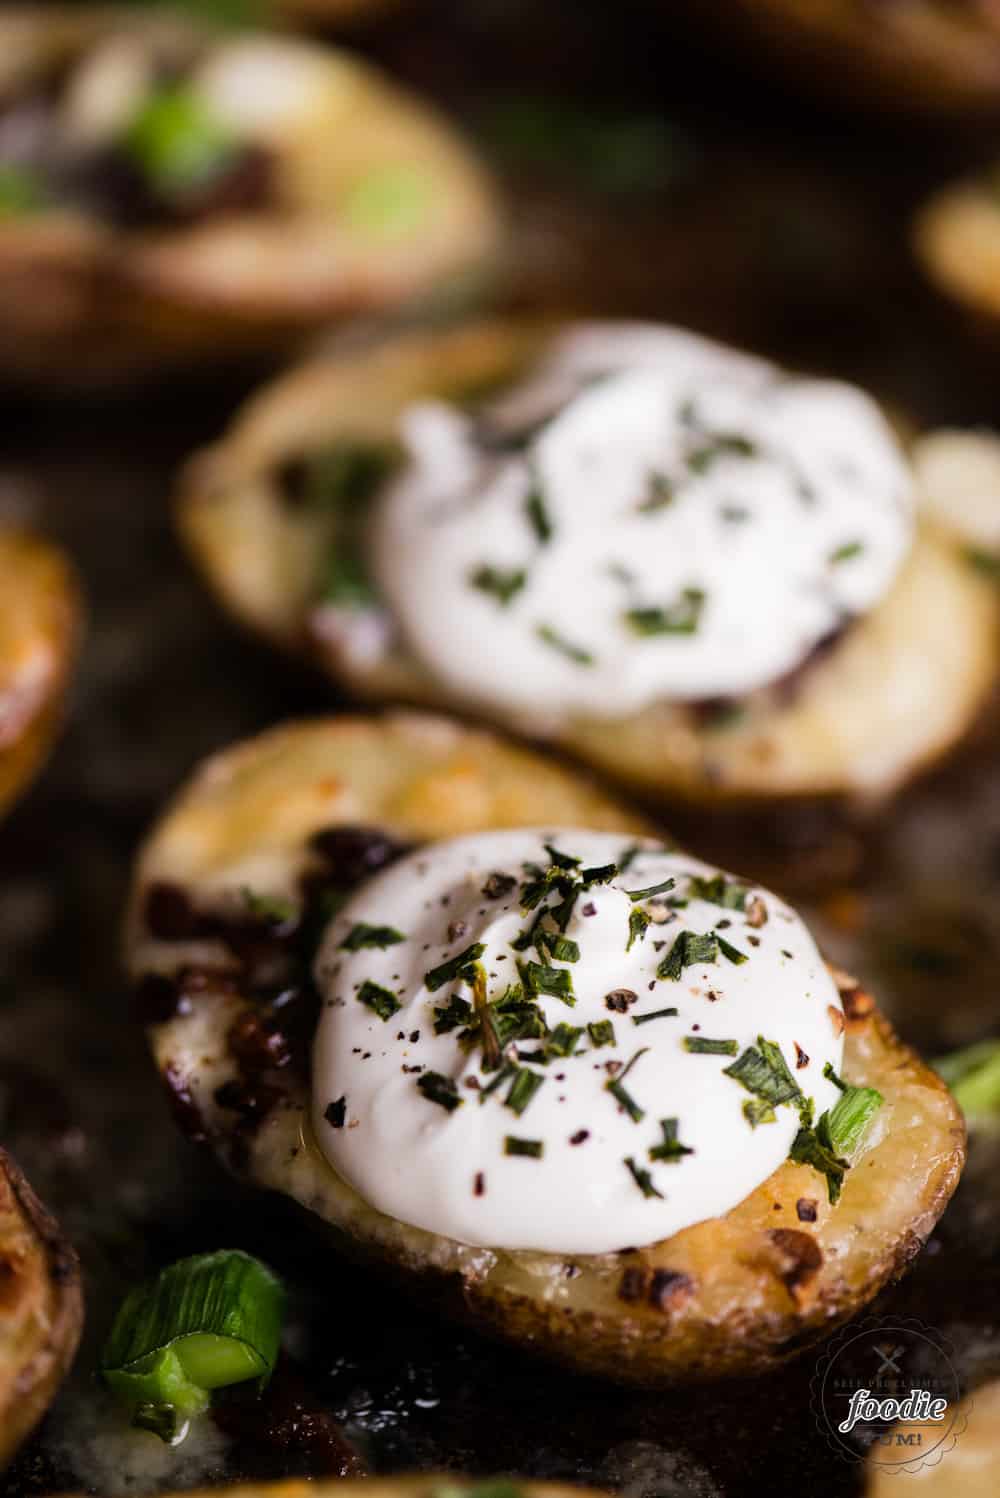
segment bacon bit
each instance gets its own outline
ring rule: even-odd
[[[813,1236],[797,1229],[779,1228],[767,1231],[767,1237],[776,1252],[776,1273],[797,1303],[809,1285],[816,1278],[823,1263],[823,1253]]]
[[[818,1216],[816,1199],[808,1198],[798,1198],[796,1205],[796,1212],[799,1220],[805,1222],[815,1222]]]
[[[845,1027],[845,1021],[843,1012],[835,1006],[828,1005],[827,1010],[835,1035],[838,1036],[842,1035]]]
[[[686,1273],[666,1269],[654,1271],[647,1298],[650,1305],[661,1312],[674,1312],[680,1309],[694,1292],[694,1282]]]
[[[802,1069],[809,1064],[809,1056],[801,1047],[797,1042],[793,1042],[796,1054],[796,1069]]]
[[[759,928],[765,925],[770,917],[765,903],[760,896],[755,895],[746,901],[745,910],[746,923],[753,928]]]

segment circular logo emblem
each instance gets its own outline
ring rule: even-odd
[[[965,1424],[966,1410],[959,1414],[960,1391],[948,1341],[941,1334],[917,1320],[885,1317],[850,1324],[831,1340],[817,1364],[811,1387],[811,1405],[820,1431],[837,1454],[850,1462],[867,1458],[877,1465],[899,1471],[915,1471],[925,1464],[934,1465],[957,1440]]]

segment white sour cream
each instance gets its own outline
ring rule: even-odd
[[[384,498],[373,534],[372,571],[411,652],[455,696],[483,707],[504,709],[540,726],[570,712],[616,717],[662,701],[744,696],[792,671],[818,643],[884,597],[910,544],[913,525],[909,468],[876,405],[858,389],[830,381],[790,378],[771,365],[670,328],[586,325],[557,341],[540,371],[479,420],[440,402],[410,407],[401,424],[410,462]],[[531,433],[514,451],[483,440],[484,430]]]
[[[758,1100],[724,1069],[761,1037],[778,1045],[791,1075],[819,1114],[839,1096],[822,1068],[841,1065],[842,1010],[835,986],[803,921],[776,897],[723,878],[721,888],[698,884],[719,871],[648,840],[625,858],[626,837],[564,829],[484,833],[429,845],[364,884],[331,923],[316,964],[324,1006],[315,1042],[312,1083],[314,1132],[330,1165],[374,1207],[402,1221],[467,1244],[560,1253],[597,1253],[654,1242],[738,1204],[786,1158],[800,1121],[795,1102],[775,1107],[772,1119],[751,1125],[745,1106]],[[573,1004],[543,990],[525,1008],[539,1011],[550,1032],[561,1024],[581,1028],[573,1054],[541,1056],[554,1038],[518,1038],[502,1049],[506,1071],[490,1070],[481,1043],[461,1040],[461,1025],[475,1016],[476,959],[491,1003],[519,980],[518,962],[548,968],[541,987],[569,982]],[[533,871],[553,866],[546,843],[579,860],[532,910],[521,908]],[[715,936],[714,950],[661,977],[656,971],[692,939],[683,933]],[[555,909],[589,867],[624,864],[624,871],[580,889],[557,921]],[[687,1153],[667,1162],[649,1154],[664,1142],[663,1120],[672,1120]],[[539,928],[574,946],[514,945],[547,906]],[[467,978],[432,974],[470,948]],[[452,1007],[465,1020],[435,1034],[436,1013]],[[664,893],[636,899],[629,895],[671,879],[676,883]],[[729,1041],[726,1055],[689,1049],[707,1041]],[[627,950],[634,913],[652,917]],[[612,1044],[587,1026],[613,1026]],[[722,891],[744,909],[716,903]]]

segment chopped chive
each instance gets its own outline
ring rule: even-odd
[[[474,1012],[471,1004],[466,1000],[456,996],[451,996],[445,1005],[437,1006],[434,1010],[434,1034],[448,1033],[457,1028],[470,1026],[474,1019]]]
[[[666,892],[675,887],[676,881],[672,876],[656,884],[638,890],[626,892],[630,901],[635,902],[642,901]]]
[[[541,930],[536,940],[536,944],[540,949],[543,945],[551,959],[572,963],[579,961],[580,951],[578,944],[573,940],[559,934]]]
[[[587,1023],[587,1029],[588,1035],[593,1046],[597,1048],[607,1045],[615,1046],[616,1042],[613,1023],[610,1019]]]
[[[769,1104],[780,1105],[801,1098],[801,1090],[790,1071],[778,1044],[758,1036],[757,1046],[748,1046],[732,1065],[724,1069],[725,1074],[737,1081],[748,1091]]]
[[[633,844],[623,849],[617,860],[617,869],[620,874],[624,874],[631,866],[642,850],[641,846],[637,844]]]
[[[771,1104],[762,1099],[751,1098],[743,1102],[743,1113],[750,1125],[754,1129],[763,1123],[775,1122],[777,1118],[774,1108]]]
[[[667,1118],[660,1121],[663,1138],[661,1143],[650,1148],[648,1153],[651,1160],[661,1162],[674,1162],[686,1155],[694,1153],[693,1149],[681,1143],[678,1138],[678,1118]]]
[[[638,1105],[619,1079],[615,1078],[610,1080],[605,1084],[605,1088],[636,1123],[640,1122],[645,1116],[645,1110]]]
[[[630,912],[628,925],[629,935],[625,951],[630,951],[635,941],[643,939],[650,924],[650,917],[646,912],[639,910],[634,910]]]
[[[479,1090],[478,1097],[481,1104],[516,1074],[517,1068],[513,1062],[505,1062],[487,1086]]]
[[[565,854],[549,843],[545,843],[544,846],[552,864],[556,867],[567,872],[578,868],[582,862],[580,858]]]
[[[654,1011],[641,1014],[633,1015],[632,1020],[634,1025],[641,1025],[663,1017],[676,1017],[678,1014],[678,1009],[671,1006]]]
[[[494,597],[502,607],[506,607],[523,588],[527,580],[527,572],[523,569],[504,569],[484,564],[469,573],[469,584],[478,590]]]
[[[617,864],[612,863],[602,866],[594,866],[581,870],[580,877],[582,885],[586,890],[596,884],[604,884],[610,882],[619,871]]]
[[[651,1198],[664,1199],[662,1193],[654,1187],[651,1173],[646,1169],[638,1166],[633,1157],[626,1157],[623,1162],[645,1198]]]
[[[417,1080],[418,1089],[426,1099],[444,1108],[448,1112],[453,1112],[464,1103],[464,1099],[459,1095],[455,1081],[450,1077],[436,1071],[428,1071],[421,1074]]]
[[[849,1085],[841,1078],[835,1070],[829,1061],[824,1064],[822,1075],[827,1079],[833,1082],[840,1092],[845,1092]]]
[[[385,1022],[401,1009],[401,1005],[394,994],[386,988],[370,980],[365,980],[359,989],[356,996],[360,1002],[371,1009]]]
[[[649,513],[661,510],[671,504],[675,497],[674,487],[668,477],[661,472],[655,471],[650,474],[648,483],[646,496],[638,507],[640,513]]]
[[[540,484],[535,480],[524,501],[525,514],[539,544],[545,545],[552,539],[553,527]]]
[[[546,623],[537,625],[536,634],[541,641],[559,652],[576,665],[589,667],[595,663],[595,658],[591,652],[585,648],[577,645],[563,637],[554,627]]]
[[[531,994],[544,994],[559,998],[572,1007],[576,1002],[572,984],[572,975],[567,968],[555,968],[532,961],[519,965],[526,991]]]
[[[666,635],[691,635],[697,631],[707,597],[703,589],[685,588],[675,602],[666,607],[640,607],[625,611],[623,618],[632,632],[642,637]]]
[[[545,1045],[544,1049],[547,1056],[569,1057],[574,1053],[583,1033],[583,1027],[576,1027],[563,1022],[553,1028],[550,1033],[545,1039]]]
[[[822,1117],[817,1128],[818,1133],[826,1118],[825,1131],[831,1148],[839,1156],[849,1156],[854,1153],[865,1134],[872,1119],[885,1100],[875,1088],[848,1086],[842,1093],[832,1109]]]
[[[828,1197],[831,1204],[835,1204],[839,1199],[845,1174],[848,1167],[847,1162],[839,1158],[828,1145],[824,1145],[815,1129],[804,1125],[797,1132],[789,1153],[789,1159],[796,1163],[810,1165],[827,1179]]]
[[[749,890],[747,886],[719,874],[708,878],[696,875],[690,877],[688,884],[688,893],[692,897],[733,910],[744,911]]]
[[[504,1099],[504,1105],[520,1116],[525,1110],[535,1094],[545,1082],[545,1076],[526,1067],[518,1068]]]
[[[719,951],[728,961],[735,965],[740,965],[748,960],[748,955],[734,946],[721,936],[717,935],[716,939]]]
[[[862,554],[865,550],[864,543],[858,540],[854,540],[837,547],[828,557],[829,564],[836,565],[855,558]]]
[[[377,926],[364,923],[356,923],[340,945],[342,949],[356,951],[365,948],[383,948],[406,941],[405,936],[396,929],[388,926]]]
[[[660,963],[656,971],[657,978],[678,981],[684,968],[699,963],[714,963],[718,954],[719,946],[717,935],[713,932],[700,934],[686,929],[678,935],[666,957]]]
[[[738,1042],[734,1039],[713,1039],[701,1036],[688,1035],[683,1037],[682,1043],[686,1051],[696,1054],[725,1055],[737,1056],[738,1048]]]
[[[686,461],[689,469],[699,475],[704,474],[719,458],[728,457],[751,459],[759,456],[759,450],[756,444],[744,435],[737,433],[705,433],[705,441],[687,454]]]
[[[253,917],[275,926],[285,925],[294,920],[298,914],[298,909],[295,903],[288,899],[259,893],[247,886],[242,886],[240,893],[246,908]]]
[[[426,972],[424,976],[424,985],[430,992],[434,992],[445,983],[466,976],[465,970],[480,958],[486,950],[485,943],[473,943],[455,957]]]
[[[508,1156],[514,1156],[538,1159],[543,1157],[544,1145],[542,1140],[525,1139],[507,1135],[504,1140],[504,1154]]]

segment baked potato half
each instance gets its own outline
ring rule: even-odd
[[[528,752],[442,719],[401,714],[379,719],[339,719],[282,727],[211,759],[180,794],[142,849],[135,876],[127,936],[128,963],[147,1022],[154,1056],[181,1126],[247,1181],[289,1196],[325,1225],[348,1252],[382,1265],[475,1326],[582,1370],[649,1385],[758,1372],[776,1366],[850,1316],[917,1254],[953,1191],[965,1158],[962,1116],[941,1081],[900,1042],[853,979],[840,982],[847,1019],[846,1074],[853,1083],[878,1087],[886,1103],[836,1206],[827,1204],[823,1181],[809,1166],[787,1162],[733,1210],[640,1250],[577,1256],[471,1247],[404,1224],[373,1209],[330,1169],[309,1131],[309,1056],[319,1003],[308,976],[291,982],[279,945],[315,929],[330,893],[347,890],[416,842],[495,827],[549,823],[636,832],[644,825],[587,781]],[[259,977],[266,973],[279,998],[262,1000]],[[253,889],[249,914],[238,893]]]
[[[993,9],[974,0],[902,0],[884,5],[856,0],[697,0],[684,8],[684,18],[707,28],[713,39],[738,49],[771,72],[781,72],[789,81],[850,106],[917,116],[946,116],[993,113],[1000,107],[1000,21]]]
[[[217,32],[189,17],[114,8],[38,6],[5,9],[0,19],[0,245],[3,375],[76,386],[203,360],[268,355],[322,322],[379,312],[413,301],[445,281],[482,267],[499,238],[496,203],[484,172],[446,121],[360,59],[325,45],[275,33]]]
[[[0,780],[0,815],[10,804],[40,766],[59,725],[63,699],[75,655],[81,624],[81,609],[76,584],[68,564],[60,552],[23,531],[0,527]]]
[[[995,590],[965,562],[938,520],[926,522],[890,594],[785,684],[742,699],[739,714],[705,712],[705,704],[658,703],[623,719],[565,717],[552,729],[555,743],[653,800],[751,808],[777,799],[843,798],[859,803],[884,798],[963,737],[991,689],[998,667],[998,608]],[[411,336],[371,349],[307,363],[281,378],[248,403],[219,443],[195,457],[180,480],[179,523],[183,539],[210,585],[237,619],[287,649],[304,653],[364,699],[459,707],[392,635],[392,620],[376,605],[368,611],[374,636],[389,635],[387,650],[345,651],[319,602],[326,576],[344,549],[345,518],[329,505],[302,499],[302,472],[326,453],[391,455],[397,442],[401,411],[422,396],[470,400],[516,377],[544,348],[551,329],[510,323],[483,323],[456,330]]]
[[[44,1414],[74,1356],[83,1324],[83,1302],[78,1259],[53,1218],[41,1203],[10,1156],[0,1146],[0,1267],[3,1287],[0,1302],[0,1470]]]
[[[955,1414],[956,1439],[941,1452],[935,1451],[923,1466],[917,1468],[921,1498],[992,1498],[1000,1485],[1000,1381],[993,1381],[975,1390],[961,1402]],[[899,1467],[887,1467],[878,1463],[879,1445],[873,1445],[867,1466],[865,1493],[868,1498],[887,1498],[898,1491]],[[894,1435],[912,1438],[915,1463],[919,1462],[919,1442],[922,1434],[926,1437],[926,1425],[901,1423],[890,1427]]]

